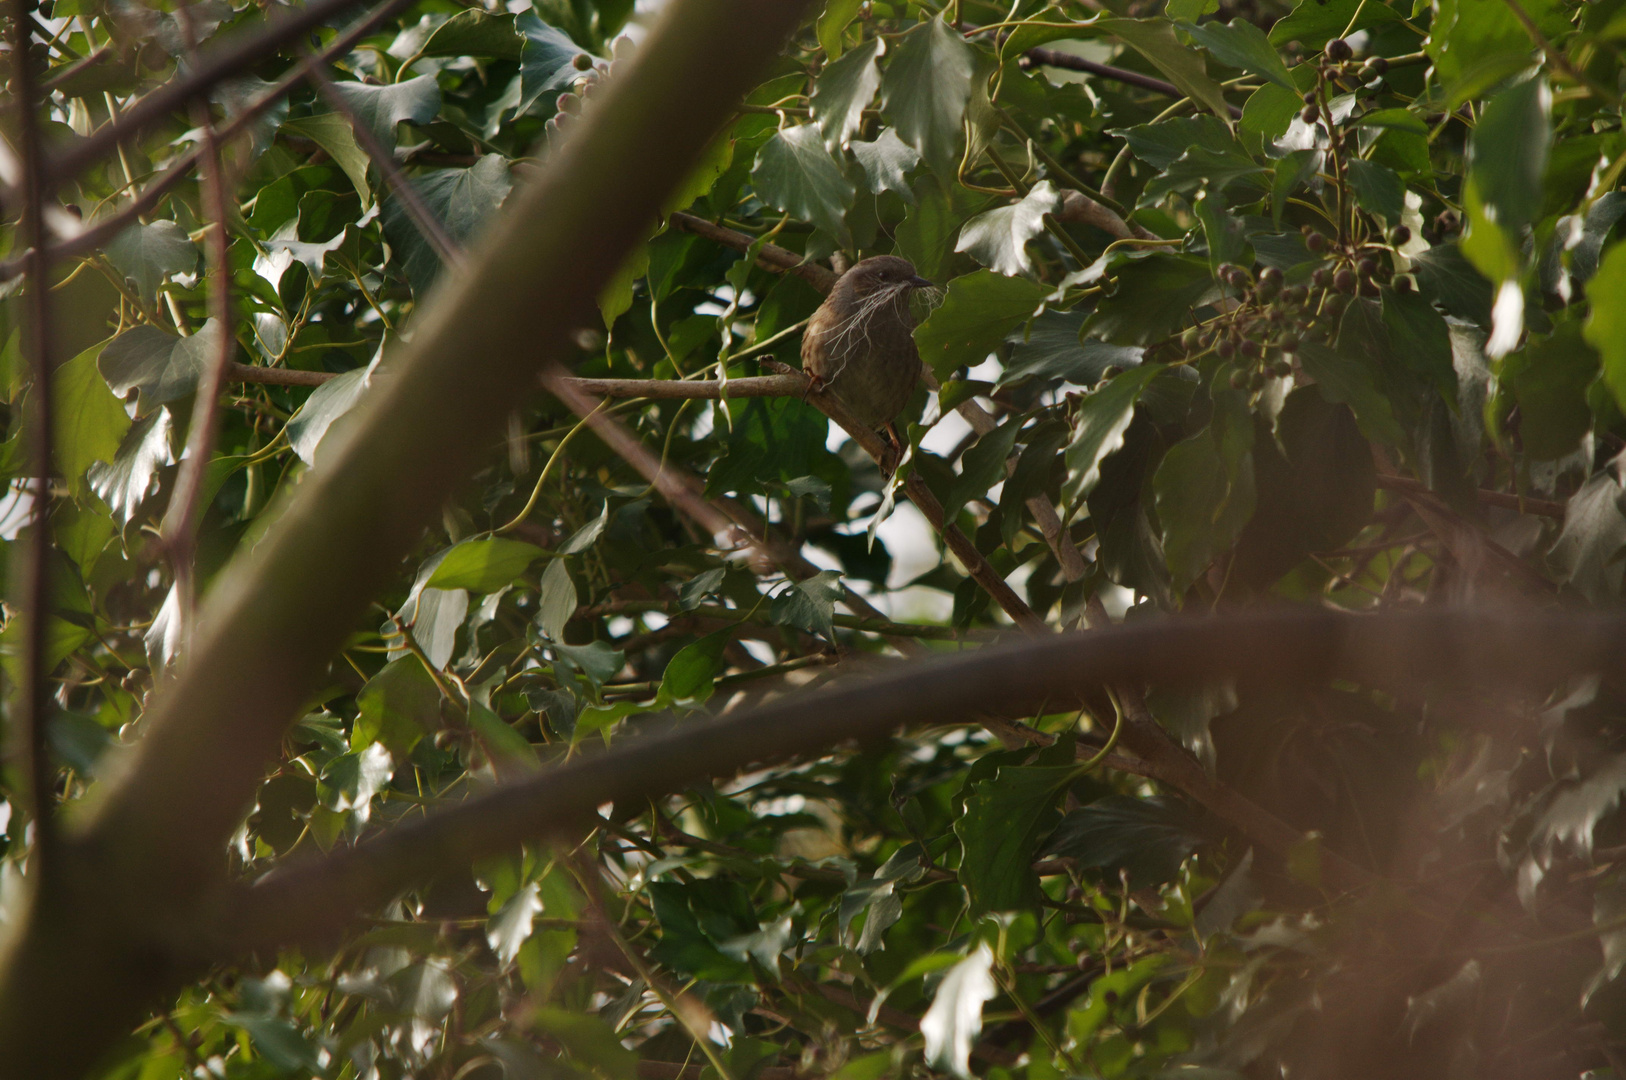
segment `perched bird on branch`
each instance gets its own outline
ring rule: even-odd
[[[819,309],[812,315],[803,337],[801,352],[804,370],[811,378],[810,390],[833,392],[856,420],[872,429],[885,429],[895,450],[901,455],[901,442],[892,423],[908,402],[919,378],[921,363],[912,334],[914,325],[909,303],[912,291],[929,286],[908,260],[894,256],[876,256],[857,263],[844,273]]]

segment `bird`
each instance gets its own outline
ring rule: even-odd
[[[903,257],[884,255],[863,259],[845,272],[810,319],[803,336],[801,354],[804,372],[809,376],[809,392],[829,392],[838,398],[853,418],[872,430],[884,430],[901,457],[901,444],[893,423],[913,394],[922,366],[913,337],[914,323],[909,304],[910,293],[933,284],[919,275],[911,262]]]

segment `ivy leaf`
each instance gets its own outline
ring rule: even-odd
[[[111,462],[95,462],[88,468],[87,479],[90,487],[107,505],[121,527],[128,524],[140,505],[151,492],[159,468],[173,462],[169,444],[172,425],[170,410],[162,407],[133,423],[124,434],[118,449]]]
[[[520,102],[516,111],[521,114],[528,112],[542,95],[567,85],[580,74],[575,65],[577,56],[589,55],[563,31],[542,21],[534,11],[523,11],[514,24],[523,37],[520,78]]]
[[[1165,19],[1134,19],[1111,17],[1097,17],[1091,24],[1098,29],[1114,35],[1134,48],[1155,66],[1188,97],[1202,104],[1223,120],[1229,120],[1230,112],[1222,88],[1208,76],[1200,54],[1183,45],[1176,37],[1173,24]]]
[[[873,142],[855,141],[850,144],[850,148],[865,176],[867,188],[876,195],[888,190],[896,193],[907,203],[914,204],[915,194],[907,182],[906,174],[917,166],[920,160],[919,153],[900,139],[895,128],[887,127]]]
[[[1616,401],[1626,408],[1626,242],[1617,242],[1608,249],[1586,288],[1590,309],[1583,331],[1584,339],[1597,349],[1602,361],[1603,382],[1612,392]]]
[[[1124,435],[1132,419],[1135,406],[1146,387],[1166,366],[1159,364],[1144,364],[1134,369],[1121,373],[1095,390],[1084,402],[1076,415],[1072,440],[1064,454],[1069,476],[1062,490],[1070,502],[1089,493],[1099,481],[1102,460],[1123,445]]]
[[[576,646],[553,643],[550,647],[556,656],[577,668],[597,689],[619,672],[625,664],[625,653],[602,641],[595,641],[586,645]]]
[[[155,300],[158,287],[166,275],[192,272],[197,266],[198,250],[184,229],[175,221],[161,220],[148,224],[135,224],[123,230],[105,247],[107,258],[120,273],[134,284],[139,296],[150,306]]]
[[[361,824],[369,820],[372,798],[389,783],[394,771],[394,762],[390,753],[382,744],[374,742],[362,750],[343,754],[329,762],[322,771],[317,795],[324,805],[337,812],[352,812]]]
[[[931,1006],[921,1020],[920,1026],[925,1042],[925,1060],[931,1068],[950,1072],[966,1080],[970,1078],[969,1061],[971,1048],[981,1030],[983,1006],[997,995],[997,986],[991,972],[994,956],[986,944],[979,944],[973,952],[953,967],[940,981]]]
[[[1576,451],[1593,421],[1586,393],[1599,374],[1599,355],[1583,341],[1575,322],[1559,323],[1552,334],[1530,338],[1525,347],[1503,359],[1498,379],[1511,390],[1519,409],[1519,437],[1523,452],[1536,461],[1553,461]]]
[[[958,876],[968,893],[973,919],[990,912],[1019,910],[1033,905],[1038,899],[1038,880],[1031,867],[1040,843],[1060,819],[1059,798],[1064,787],[1078,775],[1075,765],[1001,766],[992,778],[972,784],[954,831],[964,848]]]
[[[531,933],[535,918],[543,909],[537,882],[531,882],[524,885],[512,896],[487,920],[486,933],[488,944],[501,963],[506,965],[512,962]]]
[[[832,235],[841,235],[846,212],[855,191],[853,184],[822,141],[817,127],[810,124],[779,130],[759,151],[751,176],[753,186],[764,201],[795,218],[811,222]]]
[[[673,701],[684,702],[693,700],[698,703],[706,701],[712,695],[714,678],[722,666],[722,652],[732,638],[725,632],[717,632],[703,637],[679,650],[668,663],[662,677],[661,696]]]
[[[1190,149],[1201,147],[1221,154],[1242,153],[1241,147],[1225,122],[1211,115],[1203,114],[1198,116],[1174,118],[1160,122],[1113,130],[1108,133],[1123,138],[1134,155],[1161,172]]]
[[[1320,392],[1328,402],[1349,405],[1364,433],[1371,439],[1393,445],[1402,445],[1405,435],[1395,417],[1389,400],[1377,388],[1370,370],[1360,362],[1346,357],[1320,344],[1308,343],[1301,347],[1298,355],[1305,371],[1313,377]]]
[[[1210,23],[1198,25],[1187,22],[1177,23],[1178,27],[1205,48],[1222,64],[1248,72],[1297,94],[1298,89],[1276,49],[1257,26],[1238,17],[1228,24]]]
[[[116,396],[108,393],[107,386],[98,370],[98,357],[105,347],[93,346],[57,368],[52,375],[55,464],[76,495],[84,491],[84,477],[94,463],[114,461],[120,449],[123,437],[131,422]]]
[[[1253,421],[1245,399],[1239,392],[1227,389],[1214,393],[1214,412],[1209,427],[1170,448],[1154,476],[1155,507],[1163,532],[1163,547],[1176,594],[1183,594],[1219,555],[1233,545],[1252,516],[1256,497],[1251,451],[1254,434]]]
[[[1116,284],[1112,295],[1102,300],[1086,323],[1086,335],[1124,344],[1148,344],[1168,336],[1189,320],[1191,311],[1219,297],[1219,290],[1207,261],[1195,256],[1155,254],[1130,260],[1115,271]]]
[[[372,205],[372,193],[368,178],[369,159],[358,143],[348,119],[337,113],[324,113],[289,121],[283,125],[283,130],[303,135],[317,143],[341,169],[350,180],[360,199],[364,209]]]
[[[1569,585],[1585,598],[1595,603],[1607,602],[1619,595],[1626,564],[1618,557],[1626,544],[1626,517],[1619,505],[1623,487],[1606,468],[1592,476],[1568,499],[1562,531],[1548,553],[1548,560]]]
[[[997,381],[1000,386],[1018,384],[1029,379],[1060,380],[1088,388],[1094,386],[1110,368],[1128,369],[1140,363],[1145,350],[1137,346],[1120,346],[1096,339],[1079,337],[1087,315],[1082,312],[1046,311],[1033,321],[1025,337],[1013,332],[1007,339],[1011,344],[1010,356]]]
[[[1484,204],[1495,209],[1495,219],[1499,227],[1514,233],[1537,217],[1543,200],[1543,179],[1553,138],[1549,117],[1551,96],[1544,80],[1538,77],[1523,81],[1489,99],[1469,140],[1469,167],[1473,185]]]
[[[1041,180],[1017,203],[987,211],[968,221],[962,229],[954,251],[970,254],[974,259],[998,273],[1012,277],[1031,272],[1032,266],[1025,245],[1045,229],[1044,218],[1058,207],[1060,197],[1048,180]]]
[[[775,624],[793,626],[822,636],[828,640],[834,640],[833,618],[835,602],[841,595],[839,571],[823,570],[793,584],[776,596],[772,605],[770,618]]]
[[[441,691],[416,656],[403,656],[391,661],[365,684],[356,696],[358,714],[351,738],[351,745],[359,750],[375,742],[382,743],[393,754],[404,759],[425,735],[435,733],[441,726]]]
[[[971,81],[976,69],[976,53],[940,15],[916,27],[904,37],[886,71],[881,84],[883,106],[904,142],[915,148],[939,177],[949,180],[955,177],[963,134],[962,121],[972,90]]]
[[[847,27],[857,15],[862,5],[862,0],[828,0],[824,10],[817,20],[816,33],[819,43],[831,60],[840,58],[844,49],[843,36]]]
[[[1174,805],[1158,798],[1143,799],[1112,794],[1066,814],[1046,845],[1045,855],[1076,858],[1081,866],[1103,870],[1107,879],[1116,882],[1119,869],[1128,871],[1132,888],[1154,887],[1174,878],[1182,864],[1204,842]]]
[[[566,624],[573,618],[579,604],[577,589],[570,575],[564,559],[551,560],[542,576],[536,623],[543,635],[551,642],[563,642]]]
[[[497,60],[521,61],[525,38],[518,32],[514,14],[495,14],[479,9],[468,9],[459,12],[435,29],[420,50],[423,57],[475,56]]]
[[[944,300],[913,333],[921,357],[943,381],[959,366],[980,364],[1018,324],[1029,318],[1048,291],[1046,287],[1024,278],[1006,276],[984,269],[951,280]]]
[[[851,136],[860,126],[863,111],[873,99],[880,84],[878,61],[884,49],[884,40],[878,37],[859,46],[827,65],[815,81],[811,97],[812,112],[828,148],[833,152],[847,145]]]
[[[1437,0],[1424,49],[1434,64],[1440,80],[1453,100],[1465,92],[1471,94],[1483,91],[1529,65],[1535,49],[1528,31],[1509,7],[1490,4],[1466,3],[1462,0]],[[1545,0],[1532,0],[1519,6],[1549,38],[1567,27],[1567,21],[1551,24],[1552,5]],[[1387,8],[1387,5],[1364,5],[1370,8]],[[1461,101],[1452,100],[1450,107],[1455,108]]]
[[[423,75],[404,82],[377,86],[356,82],[335,82],[332,89],[347,105],[358,121],[369,129],[384,147],[392,151],[396,148],[396,128],[399,123],[410,122],[421,126],[430,123],[439,114],[442,104],[441,91],[434,75]]]
[[[531,544],[501,537],[463,541],[446,551],[425,587],[448,589],[464,589],[477,594],[493,593],[510,585],[537,559],[544,555],[543,549]]]
[[[1399,223],[1404,208],[1405,188],[1399,177],[1391,169],[1353,156],[1347,163],[1347,174],[1358,203],[1362,208],[1394,225]]]
[[[944,520],[952,521],[971,499],[988,491],[1005,477],[1006,460],[1010,457],[1022,420],[1011,420],[979,438],[976,443],[962,455],[962,470],[943,502]]]
[[[1328,40],[1348,32],[1353,33],[1383,22],[1399,22],[1402,16],[1387,5],[1364,3],[1360,0],[1300,0],[1290,14],[1274,23],[1268,35],[1269,44],[1279,48],[1298,40],[1307,52],[1313,53],[1322,49]]]
[[[318,446],[335,421],[348,412],[359,400],[370,384],[371,367],[345,372],[316,388],[287,424],[287,437],[292,450],[308,465],[313,465]]]
[[[438,169],[419,174],[411,180],[429,210],[441,223],[454,241],[465,245],[477,234],[480,228],[502,205],[512,187],[507,159],[490,153],[468,168]],[[400,256],[403,269],[416,297],[425,295],[440,271],[440,259],[434,248],[424,238],[396,199],[390,198],[383,203],[383,222],[386,235]]]
[[[138,416],[145,416],[160,405],[192,394],[202,372],[214,359],[222,330],[212,318],[192,336],[183,339],[150,326],[138,326],[115,337],[101,350],[97,365],[107,384],[120,399],[135,391]]]
[[[1192,147],[1146,185],[1140,200],[1142,206],[1154,205],[1173,192],[1191,192],[1205,187],[1214,193],[1222,193],[1238,180],[1249,180],[1252,186],[1264,189],[1269,187],[1268,171],[1245,153],[1238,144],[1219,152],[1202,146]]]

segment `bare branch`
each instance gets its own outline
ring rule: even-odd
[[[288,865],[222,901],[222,943],[247,952],[330,942],[361,915],[415,882],[545,836],[570,833],[590,820],[597,805],[667,794],[699,779],[883,734],[908,724],[972,722],[979,713],[1022,716],[1022,710],[1067,700],[1101,684],[1196,683],[1227,677],[1267,681],[1274,687],[1317,686],[1337,677],[1387,687],[1442,683],[1486,689],[1538,685],[1571,673],[1613,666],[1626,642],[1626,616],[1490,609],[1354,616],[1318,611],[1255,613],[1231,617],[1139,622],[1018,642],[903,666],[879,677],[851,680],[717,719],[625,741],[610,752],[586,756],[321,857]],[[1152,750],[1134,770],[1178,786],[1243,830],[1255,843],[1281,854],[1304,837],[1190,766]],[[1321,866],[1329,879],[1348,873],[1336,888],[1371,880],[1368,872],[1325,856]]]
[[[758,265],[773,271],[793,273],[807,281],[822,293],[828,293],[839,276],[824,267],[803,260],[800,255],[772,244],[764,244],[758,252]],[[675,227],[740,251],[748,250],[757,239],[744,233],[718,225],[691,214],[679,212],[671,215],[670,222]]]
[[[1079,56],[1047,48],[1035,47],[1024,53],[1024,66],[1041,65],[1083,72],[1173,98],[1183,98],[1188,96],[1172,83],[1129,70],[1095,62]],[[1233,118],[1241,119],[1241,107],[1229,106]]]

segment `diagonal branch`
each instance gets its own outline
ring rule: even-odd
[[[884,675],[845,682],[702,723],[626,740],[612,751],[586,756],[321,857],[289,864],[255,883],[225,893],[217,910],[220,947],[232,952],[330,943],[361,914],[440,871],[511,850],[521,843],[578,829],[592,820],[595,806],[671,793],[696,780],[806,753],[821,752],[846,740],[876,738],[907,724],[972,722],[981,713],[1013,714],[1076,697],[1102,684],[1195,683],[1226,677],[1269,682],[1273,687],[1315,686],[1337,677],[1384,687],[1446,682],[1486,692],[1491,688],[1538,685],[1570,673],[1613,666],[1626,642],[1626,616],[1488,609],[1360,616],[1301,611],[1115,625],[1085,632],[1036,638],[901,666]],[[1304,838],[1240,796],[1191,771],[1154,763],[1130,767],[1181,788],[1271,850],[1281,852]],[[1364,872],[1352,870],[1338,888],[1368,879]],[[1330,880],[1341,868],[1323,859]]]
[[[8,915],[6,952],[0,958],[0,1060],[18,1076],[75,1076],[137,1022],[145,1006],[199,969],[200,905],[227,873],[223,852],[288,725],[317,686],[344,637],[443,503],[467,478],[518,399],[534,390],[538,370],[569,348],[568,330],[590,319],[598,295],[749,87],[754,85],[803,12],[798,0],[719,5],[706,0],[673,0],[629,66],[610,80],[537,178],[516,188],[501,221],[427,300],[409,339],[391,357],[345,430],[329,434],[324,457],[267,517],[268,531],[221,572],[201,609],[191,654],[157,694],[120,775],[105,780],[64,839],[65,885],[48,898],[37,894]],[[330,0],[305,11],[338,10]]]

